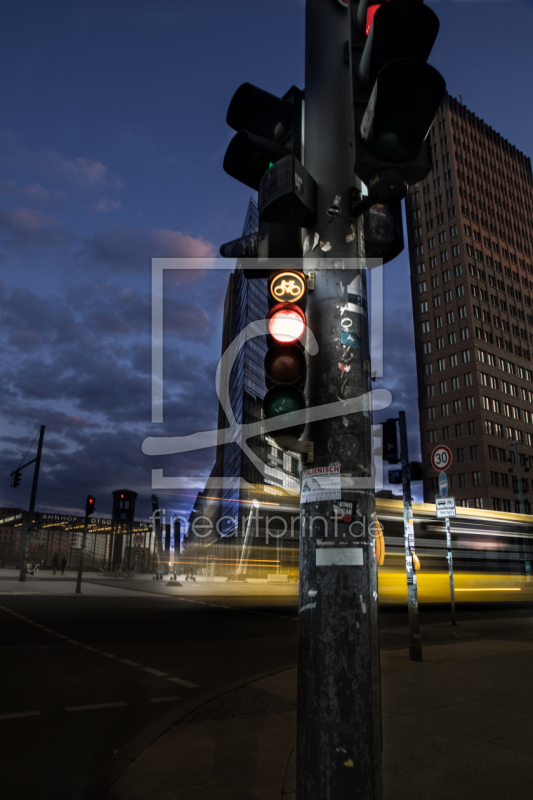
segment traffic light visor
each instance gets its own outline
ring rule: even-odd
[[[361,136],[368,150],[374,155],[383,160],[401,162],[416,157],[420,151],[446,91],[446,85],[444,79],[437,70],[425,63],[416,59],[401,59],[386,65],[379,73],[361,124]]]
[[[268,316],[269,322],[269,332],[275,341],[282,343],[289,343],[298,340],[302,335],[305,329],[305,314],[297,307],[290,304],[280,304],[272,309]]]
[[[279,141],[291,130],[293,118],[293,106],[284,100],[249,83],[244,83],[237,90],[233,96],[228,109],[226,120],[228,125],[237,131],[245,130],[273,141]]]
[[[223,168],[226,173],[253,189],[258,190],[263,176],[270,167],[277,161],[290,153],[288,148],[246,131],[242,130],[235,135],[228,146],[223,163]]]

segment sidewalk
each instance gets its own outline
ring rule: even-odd
[[[526,616],[510,625],[509,638],[492,639],[497,620],[485,619],[461,624],[457,630],[475,629],[478,640],[423,647],[423,663],[409,662],[407,649],[381,652],[384,762],[384,796],[386,800],[426,800],[531,798],[533,781],[533,618]],[[196,707],[173,712],[176,719],[166,718],[167,732],[148,731],[146,746],[131,743],[108,762],[108,775],[118,778],[104,795],[78,792],[76,798],[103,796],[104,800],[249,800],[294,800],[294,747],[296,732],[296,668],[251,682],[217,697],[195,700]],[[443,626],[435,625],[422,629],[427,636]]]

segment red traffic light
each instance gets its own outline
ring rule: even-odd
[[[93,514],[95,510],[95,499],[94,497],[89,495],[86,500],[86,508],[85,512],[87,517]]]
[[[302,335],[305,329],[305,316],[301,309],[289,303],[283,303],[274,307],[270,312],[268,316],[269,322],[269,333],[275,341],[282,343],[289,343],[298,340]]]

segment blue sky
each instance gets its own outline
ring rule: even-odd
[[[176,435],[216,426],[214,372],[220,352],[220,325],[227,272],[179,276],[166,285],[165,424],[157,426],[150,423],[150,256],[215,256],[221,243],[239,236],[251,191],[222,172],[222,159],[232,133],[225,123],[226,108],[236,88],[246,80],[276,94],[304,84],[304,0],[271,0],[267,5],[234,0],[196,4],[164,0],[93,0],[34,2],[20,0],[3,8],[0,65],[4,83],[0,146],[0,347],[3,391],[0,412],[0,507],[28,504],[31,467],[18,490],[9,489],[9,479],[42,424],[47,425],[37,506],[39,510],[81,511],[87,492],[97,497],[99,515],[111,512],[111,490],[125,487],[139,492],[139,514],[149,514],[150,469],[161,466],[169,474],[207,474],[214,458],[209,450],[155,462],[140,452],[142,440],[156,430]],[[533,4],[527,0],[437,0],[428,3],[440,16],[441,30],[430,61],[444,74],[450,91],[529,156],[533,115],[531,100]],[[386,385],[394,394],[394,409],[416,407],[412,322],[406,252],[386,267]],[[163,503],[175,512],[188,513],[193,497],[167,496]],[[412,458],[418,451],[417,419],[410,413]]]

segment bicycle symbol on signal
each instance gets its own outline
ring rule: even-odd
[[[292,296],[295,296],[301,293],[301,288],[299,287],[292,281],[282,281],[279,285],[274,288],[274,293],[278,298],[285,294],[288,294]]]
[[[296,273],[286,273],[278,274],[272,282],[270,288],[272,296],[278,300],[285,300],[291,302],[297,301],[303,296],[305,289],[305,278],[301,277]]]

